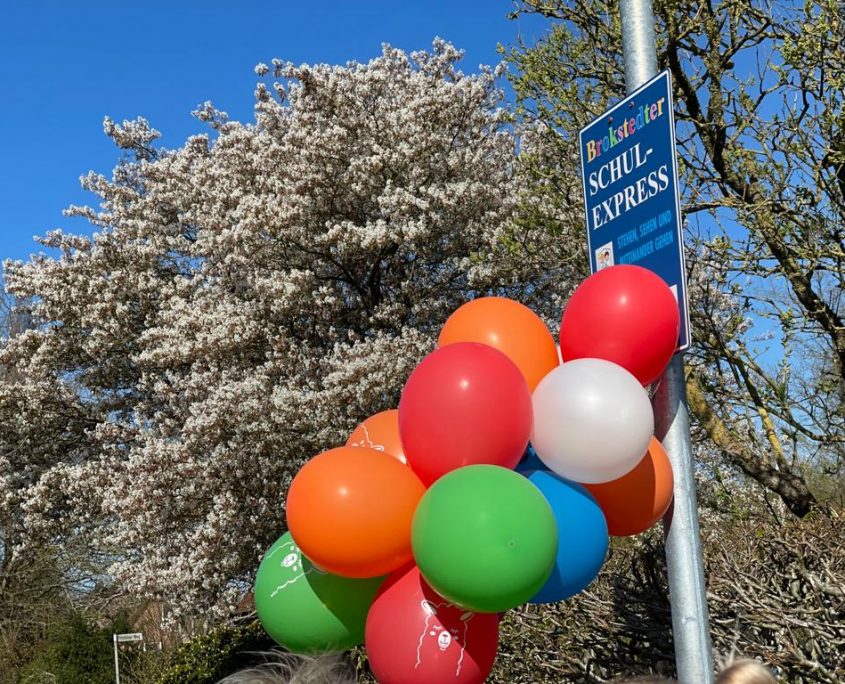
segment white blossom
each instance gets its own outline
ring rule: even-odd
[[[104,129],[127,154],[110,179],[91,173],[82,184],[101,198],[100,210],[73,206],[66,213],[87,218],[98,232],[87,238],[52,231],[40,241],[62,254],[6,264],[6,288],[17,297],[32,297],[38,327],[8,341],[0,352],[0,364],[10,370],[0,385],[0,512],[18,545],[52,535],[84,535],[92,548],[115,558],[109,572],[130,591],[166,599],[174,614],[228,610],[256,567],[261,550],[284,531],[284,492],[297,467],[320,450],[342,443],[358,421],[396,403],[405,377],[430,348],[448,314],[467,299],[489,292],[512,294],[526,303],[549,302],[548,289],[568,290],[562,271],[542,271],[501,242],[517,232],[523,248],[534,240],[530,228],[508,229],[524,194],[515,175],[516,132],[506,125],[494,69],[468,76],[456,69],[461,52],[439,39],[431,52],[406,53],[388,46],[369,64],[299,66],[272,60],[277,97],[260,87],[254,124],[234,122],[207,102],[195,114],[214,129],[169,152],[151,147],[158,134],[142,119],[118,125],[107,118]]]

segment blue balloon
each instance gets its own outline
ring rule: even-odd
[[[531,444],[529,443],[521,460],[515,469],[518,472],[527,476],[530,472],[538,470],[548,470],[547,466],[542,462]]]
[[[594,498],[583,486],[564,479],[548,471],[534,471],[525,475],[543,494],[553,510],[558,528],[558,546],[555,566],[549,579],[536,595],[530,599],[529,603],[552,603],[571,597],[586,588],[597,575],[605,560],[609,542],[607,525],[603,512]]]

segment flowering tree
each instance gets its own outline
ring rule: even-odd
[[[110,179],[91,173],[82,185],[100,197],[100,208],[70,207],[68,215],[85,217],[98,230],[90,238],[53,231],[40,241],[62,255],[6,264],[7,289],[17,297],[33,299],[34,327],[8,341],[0,352],[0,364],[11,370],[0,387],[0,510],[10,550],[46,538],[81,537],[109,561],[109,571],[131,591],[165,599],[178,611],[224,611],[232,605],[266,545],[283,531],[283,491],[301,463],[323,448],[343,442],[358,420],[396,403],[401,385],[453,308],[481,292],[509,294],[549,312],[568,283],[564,269],[551,267],[550,254],[534,245],[531,227],[514,219],[521,192],[514,170],[518,140],[502,114],[493,69],[469,77],[456,69],[461,53],[439,40],[431,52],[407,53],[388,47],[369,64],[297,66],[276,61],[256,68],[258,76],[277,79],[257,86],[254,124],[235,123],[207,103],[195,114],[213,129],[172,151],[156,147],[157,132],[141,119],[119,125],[106,118],[105,131],[126,154]]]
[[[842,132],[845,127],[845,30],[841,1],[813,0],[799,5],[777,6],[757,0],[678,1],[654,0],[658,64],[672,73],[692,308],[693,348],[688,358],[687,388],[696,442],[713,455],[714,479],[728,479],[740,472],[778,497],[791,512],[802,517],[820,505],[813,476],[840,478],[845,471],[845,320],[841,301],[845,279],[845,149]],[[506,54],[516,73],[513,81],[519,117],[541,123],[557,153],[535,162],[535,172],[551,195],[571,204],[580,203],[580,188],[564,163],[578,151],[577,131],[625,93],[619,3],[602,0],[521,0],[515,14],[532,13],[549,18],[548,31],[533,45],[517,44]]]

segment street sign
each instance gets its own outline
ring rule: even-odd
[[[113,639],[117,642],[136,642],[143,641],[143,633],[126,633],[124,634],[115,634]]]
[[[678,300],[681,324],[678,352],[689,347],[690,328],[675,142],[671,79],[668,71],[664,71],[640,87],[580,131],[581,159],[591,273],[616,264],[635,264],[653,271],[666,281]]]
[[[143,633],[124,633],[122,634],[113,634],[114,661],[115,665],[115,678],[116,684],[120,684],[119,654],[118,649],[118,643],[137,642],[143,642]]]

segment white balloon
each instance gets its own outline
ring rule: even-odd
[[[640,462],[647,450],[654,430],[654,417],[648,394],[636,378],[621,366],[605,360],[585,358],[571,361],[553,369],[537,386],[533,394],[533,410],[534,418],[531,443],[540,458],[550,470],[567,479],[582,483],[594,484],[614,480],[629,472]]]

